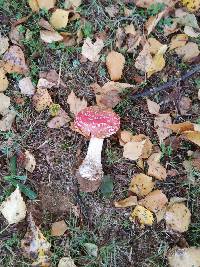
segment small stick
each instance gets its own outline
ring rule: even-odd
[[[191,76],[198,72],[200,72],[200,64],[199,64],[195,66],[195,67],[179,78],[171,80],[171,81],[164,83],[164,84],[157,87],[153,87],[148,90],[148,91],[129,96],[130,99],[133,100],[142,97],[150,96],[157,93],[161,91],[167,90],[174,86],[178,83],[187,79]]]

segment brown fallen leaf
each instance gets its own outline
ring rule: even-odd
[[[82,48],[82,55],[86,58],[90,60],[92,62],[96,62],[98,61],[100,56],[99,54],[102,49],[103,49],[104,45],[103,41],[97,37],[96,42],[92,43],[92,40],[88,37],[87,37],[84,42]]]
[[[34,170],[36,166],[36,161],[34,155],[27,150],[26,150],[24,154],[25,154],[24,167],[26,170],[32,173]]]
[[[51,229],[51,235],[54,236],[61,236],[65,233],[68,228],[64,220],[60,220],[62,221],[55,222],[52,224]]]
[[[33,103],[33,105],[35,108],[37,112],[39,112],[43,111],[48,107],[51,105],[52,101],[51,96],[49,94],[47,89],[44,89],[38,88],[32,99]]]
[[[32,266],[42,266],[46,267],[51,266],[50,261],[50,254],[51,256],[50,249],[51,245],[46,239],[42,233],[37,226],[36,226],[31,214],[30,213],[29,220],[29,225],[28,230],[21,242],[21,248],[22,252],[25,257],[30,259],[33,261]]]
[[[115,51],[111,51],[107,56],[106,60],[106,64],[111,80],[116,81],[120,79],[121,79],[122,74],[125,62],[125,58],[122,54]]]
[[[36,0],[28,0],[28,3],[30,7],[33,12],[39,12],[39,8],[38,1]]]
[[[171,206],[169,202],[169,206],[167,208],[165,217],[166,223],[166,225],[169,230],[171,229],[178,232],[185,232],[187,231],[191,221],[191,215],[190,210],[186,207],[184,203],[173,203]]]
[[[25,95],[30,96],[34,95],[35,91],[35,87],[32,82],[30,77],[24,77],[26,78],[22,78],[19,82],[19,86],[21,93]]]
[[[182,96],[178,104],[179,110],[181,115],[185,115],[187,114],[190,109],[191,111],[192,103],[192,102],[190,98],[188,97],[183,96],[183,98]]]
[[[194,131],[194,124],[188,121],[185,122],[176,124],[173,124],[167,125],[167,128],[171,129],[173,132],[178,133],[179,133],[179,134],[184,132],[187,131]]]
[[[150,100],[151,99],[147,99],[147,104],[149,113],[154,115],[158,115],[159,114],[160,106],[160,105],[155,102]]]
[[[137,205],[131,214],[130,220],[135,222],[136,218],[140,223],[140,224],[145,225],[152,225],[154,221],[153,215],[152,212],[142,206],[138,205]]]
[[[142,140],[144,141],[137,142],[133,141],[129,142],[124,145],[123,157],[124,157],[131,160],[136,160],[140,158],[142,154],[144,145],[146,141],[147,140]]]
[[[37,0],[38,4],[40,9],[47,9],[48,10],[54,7],[56,2],[56,0]]]
[[[168,202],[168,200],[165,194],[160,190],[155,190],[151,192],[144,198],[145,199],[140,200],[139,204],[143,206],[149,210],[155,213],[159,212],[161,210],[165,207]]]
[[[172,37],[170,44],[169,51],[174,49],[177,48],[185,46],[187,41],[188,41],[188,36],[185,34],[177,34],[177,35]]]
[[[78,98],[74,93],[72,90],[71,93],[69,95],[67,99],[67,103],[69,104],[70,108],[70,112],[71,112],[75,115],[83,109],[87,107],[87,102],[84,98],[82,99]]]
[[[170,114],[166,113],[168,114],[159,114],[159,115],[155,117],[154,124],[154,126],[156,130],[160,143],[161,144],[165,138],[166,139],[169,135],[170,137],[171,131],[169,128],[166,127],[171,124],[172,124],[172,123],[171,119]]]
[[[66,27],[68,23],[69,11],[62,9],[56,9],[52,14],[50,18],[50,24],[56,29],[61,29]]]
[[[123,145],[131,141],[133,135],[130,131],[124,130],[122,131],[120,131],[119,134],[119,139],[120,145],[125,146]]]
[[[41,30],[40,32],[40,36],[41,40],[45,42],[46,43],[58,42],[63,40],[63,38],[59,33],[55,31]]]
[[[6,76],[6,74],[3,68],[1,66],[0,69],[0,92],[1,92],[5,91],[8,87],[9,83],[8,80]]]
[[[8,50],[3,56],[4,66],[4,70],[9,73],[13,73],[26,74],[28,71],[29,70],[27,64],[26,66],[24,54],[21,48],[15,45],[13,46],[11,46]]]
[[[152,65],[153,60],[152,56],[150,52],[150,46],[148,42],[146,42],[145,45],[144,45],[142,50],[139,54],[135,61],[135,67],[140,70],[146,73],[151,65]]]
[[[160,164],[161,152],[157,153],[155,153],[151,155],[147,161],[149,167],[148,170],[148,175],[151,176],[152,176],[159,180],[165,180],[167,176],[167,172],[165,168]]]
[[[190,61],[194,58],[198,56],[200,53],[199,49],[197,44],[192,42],[188,42],[185,46],[178,48],[175,50],[178,55],[182,57],[183,57],[183,61],[189,62]]]
[[[200,131],[186,131],[182,134],[184,134],[184,138],[185,137],[190,141],[199,146],[200,146]]]
[[[64,126],[65,125],[71,120],[67,113],[62,109],[60,109],[57,115],[48,122],[48,126],[49,128],[58,129]]]
[[[129,189],[131,191],[137,195],[140,196],[144,196],[148,194],[153,190],[155,184],[156,183],[152,181],[152,177],[146,175],[142,173],[141,173],[133,176],[130,184]]]
[[[168,250],[167,255],[167,257],[169,264],[170,267],[196,267],[200,266],[200,248],[195,247],[183,248],[175,247],[173,248]]]
[[[135,196],[130,196],[122,200],[116,201],[114,202],[114,206],[118,208],[124,208],[134,206],[138,205],[137,204],[137,197]]]
[[[0,56],[4,54],[8,49],[9,47],[9,39],[6,37],[2,37],[0,33]]]

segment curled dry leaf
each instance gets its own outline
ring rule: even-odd
[[[96,62],[98,61],[100,56],[99,54],[102,49],[103,49],[104,45],[103,41],[101,39],[97,38],[95,43],[93,44],[91,39],[89,38],[90,37],[86,38],[83,44],[82,49],[82,55],[88,59],[92,62]]]
[[[167,128],[169,124],[173,124],[172,123],[171,119],[170,114],[159,114],[159,115],[155,117],[154,124],[154,126],[156,130],[160,143],[162,143],[164,139],[166,139],[169,135],[170,137],[171,131],[169,128]]]
[[[0,34],[0,57],[2,55],[8,50],[9,46],[9,39],[6,37],[2,37]]]
[[[151,155],[147,161],[149,167],[148,170],[148,175],[152,176],[159,180],[165,180],[167,176],[167,172],[165,168],[159,163],[160,161],[161,156],[161,152],[157,153],[155,153]]]
[[[25,155],[24,168],[28,171],[32,173],[34,170],[36,165],[36,161],[34,155],[32,154],[27,150],[25,151]]]
[[[58,42],[63,40],[63,38],[59,33],[55,31],[41,30],[40,32],[40,36],[41,40],[45,42],[46,43]]]
[[[111,80],[116,81],[120,79],[121,79],[122,74],[125,62],[125,58],[122,54],[115,51],[111,51],[107,56],[106,60],[106,64]]]
[[[70,120],[70,118],[66,112],[62,109],[60,109],[57,115],[48,122],[48,127],[51,128],[58,129],[62,127],[67,124]]]
[[[140,158],[142,154],[144,145],[146,141],[147,140],[142,140],[144,141],[137,142],[133,141],[129,142],[124,145],[123,157],[124,157],[131,160],[136,160]]]
[[[13,46],[11,46],[8,50],[3,56],[4,66],[5,71],[9,73],[13,73],[26,74],[28,71],[28,67],[25,62],[25,59],[24,54],[21,48],[15,45]]]
[[[166,205],[168,201],[168,200],[165,194],[160,190],[155,190],[151,192],[150,192],[146,197],[139,202],[139,204],[143,206],[149,210],[155,213],[156,213],[163,209]]]
[[[137,69],[142,71],[146,73],[152,64],[153,59],[151,54],[150,51],[150,46],[148,42],[146,42],[145,45],[144,45],[142,50],[139,54],[135,61],[135,66]]]
[[[24,77],[26,78],[22,78],[19,82],[19,87],[21,91],[21,93],[25,95],[30,96],[34,95],[35,91],[35,88],[32,82],[30,77]]]
[[[55,222],[52,224],[51,229],[51,235],[54,236],[62,236],[66,231],[68,229],[66,224],[64,220],[60,220],[62,221]]]
[[[68,105],[69,103],[70,108],[70,112],[71,112],[75,115],[80,111],[85,108],[87,107],[87,101],[83,98],[82,100],[75,95],[73,91],[72,90],[67,99],[67,101]]]
[[[56,0],[37,0],[38,4],[40,9],[47,9],[48,10],[54,7],[56,2]]]
[[[191,215],[190,210],[186,207],[184,203],[173,203],[168,205],[165,216],[166,224],[168,228],[182,233],[187,231],[190,223],[191,221]]]
[[[177,34],[177,35],[172,37],[170,44],[169,51],[174,49],[177,48],[185,46],[187,41],[188,41],[188,36],[185,34]]]
[[[154,221],[154,220],[152,212],[142,206],[138,205],[137,205],[131,214],[130,220],[133,221],[137,220],[136,219],[143,225],[152,225]]]
[[[74,262],[74,260],[70,257],[65,257],[61,258],[58,264],[58,267],[77,267]]]
[[[182,57],[183,57],[183,61],[189,62],[190,61],[198,56],[200,52],[197,44],[192,42],[188,42],[185,46],[178,48],[175,50],[178,55]]]
[[[150,100],[151,99],[147,99],[148,112],[149,110],[150,114],[157,115],[159,114],[160,106],[160,105],[155,102]]]
[[[3,68],[0,67],[0,92],[1,92],[5,91],[8,87],[9,82],[8,81],[7,76],[6,78],[6,74]]]
[[[118,208],[124,208],[128,207],[135,206],[138,204],[137,201],[137,197],[135,196],[130,196],[122,200],[116,201],[114,202],[114,206]]]
[[[19,190],[19,188],[15,188],[17,189],[2,203],[0,207],[0,211],[6,219],[10,225],[11,224],[17,223],[24,219],[26,215],[26,205],[21,195],[21,193]]]
[[[129,189],[131,191],[137,195],[140,196],[144,196],[148,194],[153,190],[155,184],[156,183],[152,181],[152,177],[146,175],[142,173],[141,173],[133,176],[130,184]]]
[[[52,101],[51,96],[49,94],[47,89],[44,89],[38,88],[32,99],[33,101],[33,106],[34,106],[36,111],[39,112],[43,111],[48,107],[51,105]]]
[[[29,222],[29,227],[27,232],[21,242],[21,248],[24,256],[34,261],[31,266],[43,266],[47,267],[50,266],[50,257],[49,259],[50,253],[50,249],[51,245],[46,239],[43,235],[42,233],[37,226],[36,226],[31,214],[30,213]]]
[[[67,26],[68,22],[69,13],[70,13],[69,11],[62,9],[56,9],[52,14],[51,18],[50,19],[50,23],[55,29],[59,29],[64,28]]]
[[[183,267],[181,266],[188,267],[196,267],[200,266],[200,248],[195,247],[183,248],[182,248],[175,247],[167,251],[167,257],[169,264],[170,267]]]

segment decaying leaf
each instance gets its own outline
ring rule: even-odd
[[[80,111],[85,108],[87,107],[87,101],[83,98],[82,100],[75,95],[73,91],[72,90],[67,99],[67,101],[68,105],[69,103],[70,108],[70,112],[71,112],[75,115]]]
[[[64,220],[60,220],[62,221],[55,222],[52,224],[51,229],[51,235],[54,236],[62,236],[66,231],[68,229],[66,224]]]
[[[186,207],[184,203],[179,203],[181,202],[175,203],[173,201],[171,205],[169,202],[169,206],[167,208],[165,216],[166,224],[168,228],[182,233],[187,231],[190,223],[191,221],[191,215],[190,210]]]
[[[131,24],[130,24],[125,27],[124,28],[126,34],[136,35],[136,31],[134,26],[132,22]]]
[[[163,209],[166,205],[168,201],[168,200],[165,194],[160,190],[155,190],[151,192],[150,192],[146,197],[139,202],[139,204],[143,206],[149,210],[155,213],[156,213]]]
[[[51,105],[52,101],[51,96],[49,94],[47,89],[44,89],[38,88],[32,99],[33,103],[33,105],[35,108],[37,112],[39,112],[43,111],[48,107]]]
[[[175,247],[167,251],[167,257],[169,264],[170,267],[196,267],[200,266],[200,248],[195,247],[183,248]]]
[[[133,221],[137,220],[136,219],[143,225],[152,225],[154,221],[154,220],[152,212],[142,206],[138,205],[137,205],[131,214],[130,220]]]
[[[36,161],[34,155],[32,154],[27,150],[25,152],[25,157],[24,168],[28,171],[32,173],[34,170],[36,165]]]
[[[124,157],[131,160],[136,160],[140,158],[142,154],[144,145],[146,141],[147,140],[142,140],[144,141],[137,142],[133,141],[129,142],[124,145],[123,157]]]
[[[167,176],[167,172],[165,168],[159,163],[160,161],[161,156],[161,152],[157,153],[155,153],[151,155],[147,161],[149,167],[148,170],[148,175],[151,176],[152,176],[159,180],[165,180]]]
[[[177,34],[177,35],[172,37],[170,45],[169,50],[173,50],[173,49],[185,46],[187,41],[188,41],[188,36],[185,34]]]
[[[8,87],[9,82],[8,81],[7,76],[6,78],[6,74],[3,68],[0,67],[0,92],[1,92],[5,91]]]
[[[58,267],[77,267],[74,262],[74,260],[70,257],[65,257],[61,258],[58,264]]]
[[[56,2],[56,0],[37,0],[38,4],[40,9],[47,9],[48,10],[54,7]]]
[[[146,175],[142,173],[141,173],[133,176],[130,184],[129,189],[131,191],[137,195],[140,196],[144,196],[148,194],[153,190],[155,184],[156,183],[152,181],[152,177]]]
[[[125,62],[125,58],[122,54],[115,51],[111,51],[107,56],[106,60],[106,64],[111,80],[116,81],[120,79],[121,79],[122,73],[124,66]]]
[[[175,50],[178,55],[182,57],[183,57],[183,61],[189,62],[190,61],[194,58],[198,56],[200,52],[197,44],[192,42],[188,42],[185,46],[178,48]]]
[[[6,219],[10,225],[11,224],[17,223],[24,219],[26,215],[26,205],[21,195],[21,193],[19,190],[19,188],[15,188],[17,189],[2,203],[0,207],[0,211]]]
[[[28,72],[28,68],[25,62],[25,59],[24,54],[20,47],[19,47],[15,45],[13,46],[11,46],[8,50],[3,56],[4,66],[5,71],[9,73],[14,73],[25,74]]]
[[[146,42],[145,45],[144,45],[142,50],[139,54],[135,61],[135,66],[137,69],[141,70],[146,73],[152,64],[153,59],[151,54],[150,51],[150,46],[148,42]]]
[[[103,41],[101,39],[97,38],[95,43],[92,43],[92,40],[88,37],[87,37],[84,42],[82,48],[82,55],[88,59],[93,62],[97,62],[98,61],[100,56],[99,54],[102,49],[103,49],[104,45]]]
[[[34,95],[35,91],[35,88],[32,82],[30,77],[24,77],[26,78],[22,78],[19,82],[19,87],[21,91],[21,93],[25,95],[30,96]]]
[[[63,40],[63,38],[58,32],[54,31],[45,30],[41,30],[40,32],[40,36],[41,40],[45,42],[46,43],[58,42]]]
[[[122,200],[116,201],[114,202],[114,206],[118,208],[124,208],[134,206],[138,205],[137,204],[137,197],[135,196],[130,196]]]
[[[150,114],[157,115],[159,114],[160,106],[160,105],[155,102],[150,100],[151,99],[147,99],[147,103],[148,109],[150,113]]]
[[[52,26],[56,29],[61,29],[66,27],[68,23],[69,11],[62,9],[56,9],[52,14],[51,19],[50,17],[50,22]]]
[[[9,39],[6,37],[2,37],[0,34],[0,57],[2,55],[8,50],[9,46]]]
[[[172,124],[172,123],[171,119],[170,114],[166,113],[168,114],[159,114],[159,115],[155,117],[154,124],[154,126],[156,130],[160,143],[162,143],[164,139],[166,139],[169,135],[170,137],[171,131],[169,128],[166,127],[170,124]]]
[[[48,122],[48,127],[51,128],[58,129],[62,127],[67,124],[70,120],[70,118],[66,112],[62,109],[60,109],[57,115]]]
[[[21,248],[24,256],[34,261],[31,266],[42,266],[46,267],[50,266],[50,249],[51,245],[46,239],[43,235],[42,233],[37,226],[36,226],[31,214],[30,213],[29,222],[29,227],[27,233],[26,233],[24,238],[21,242]]]

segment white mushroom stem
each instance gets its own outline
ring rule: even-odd
[[[98,178],[96,177],[102,176],[103,172],[102,173],[101,154],[103,143],[103,139],[92,137],[90,140],[88,149],[87,154],[83,162],[79,168],[79,173],[82,177],[87,179],[90,180],[95,180]]]

